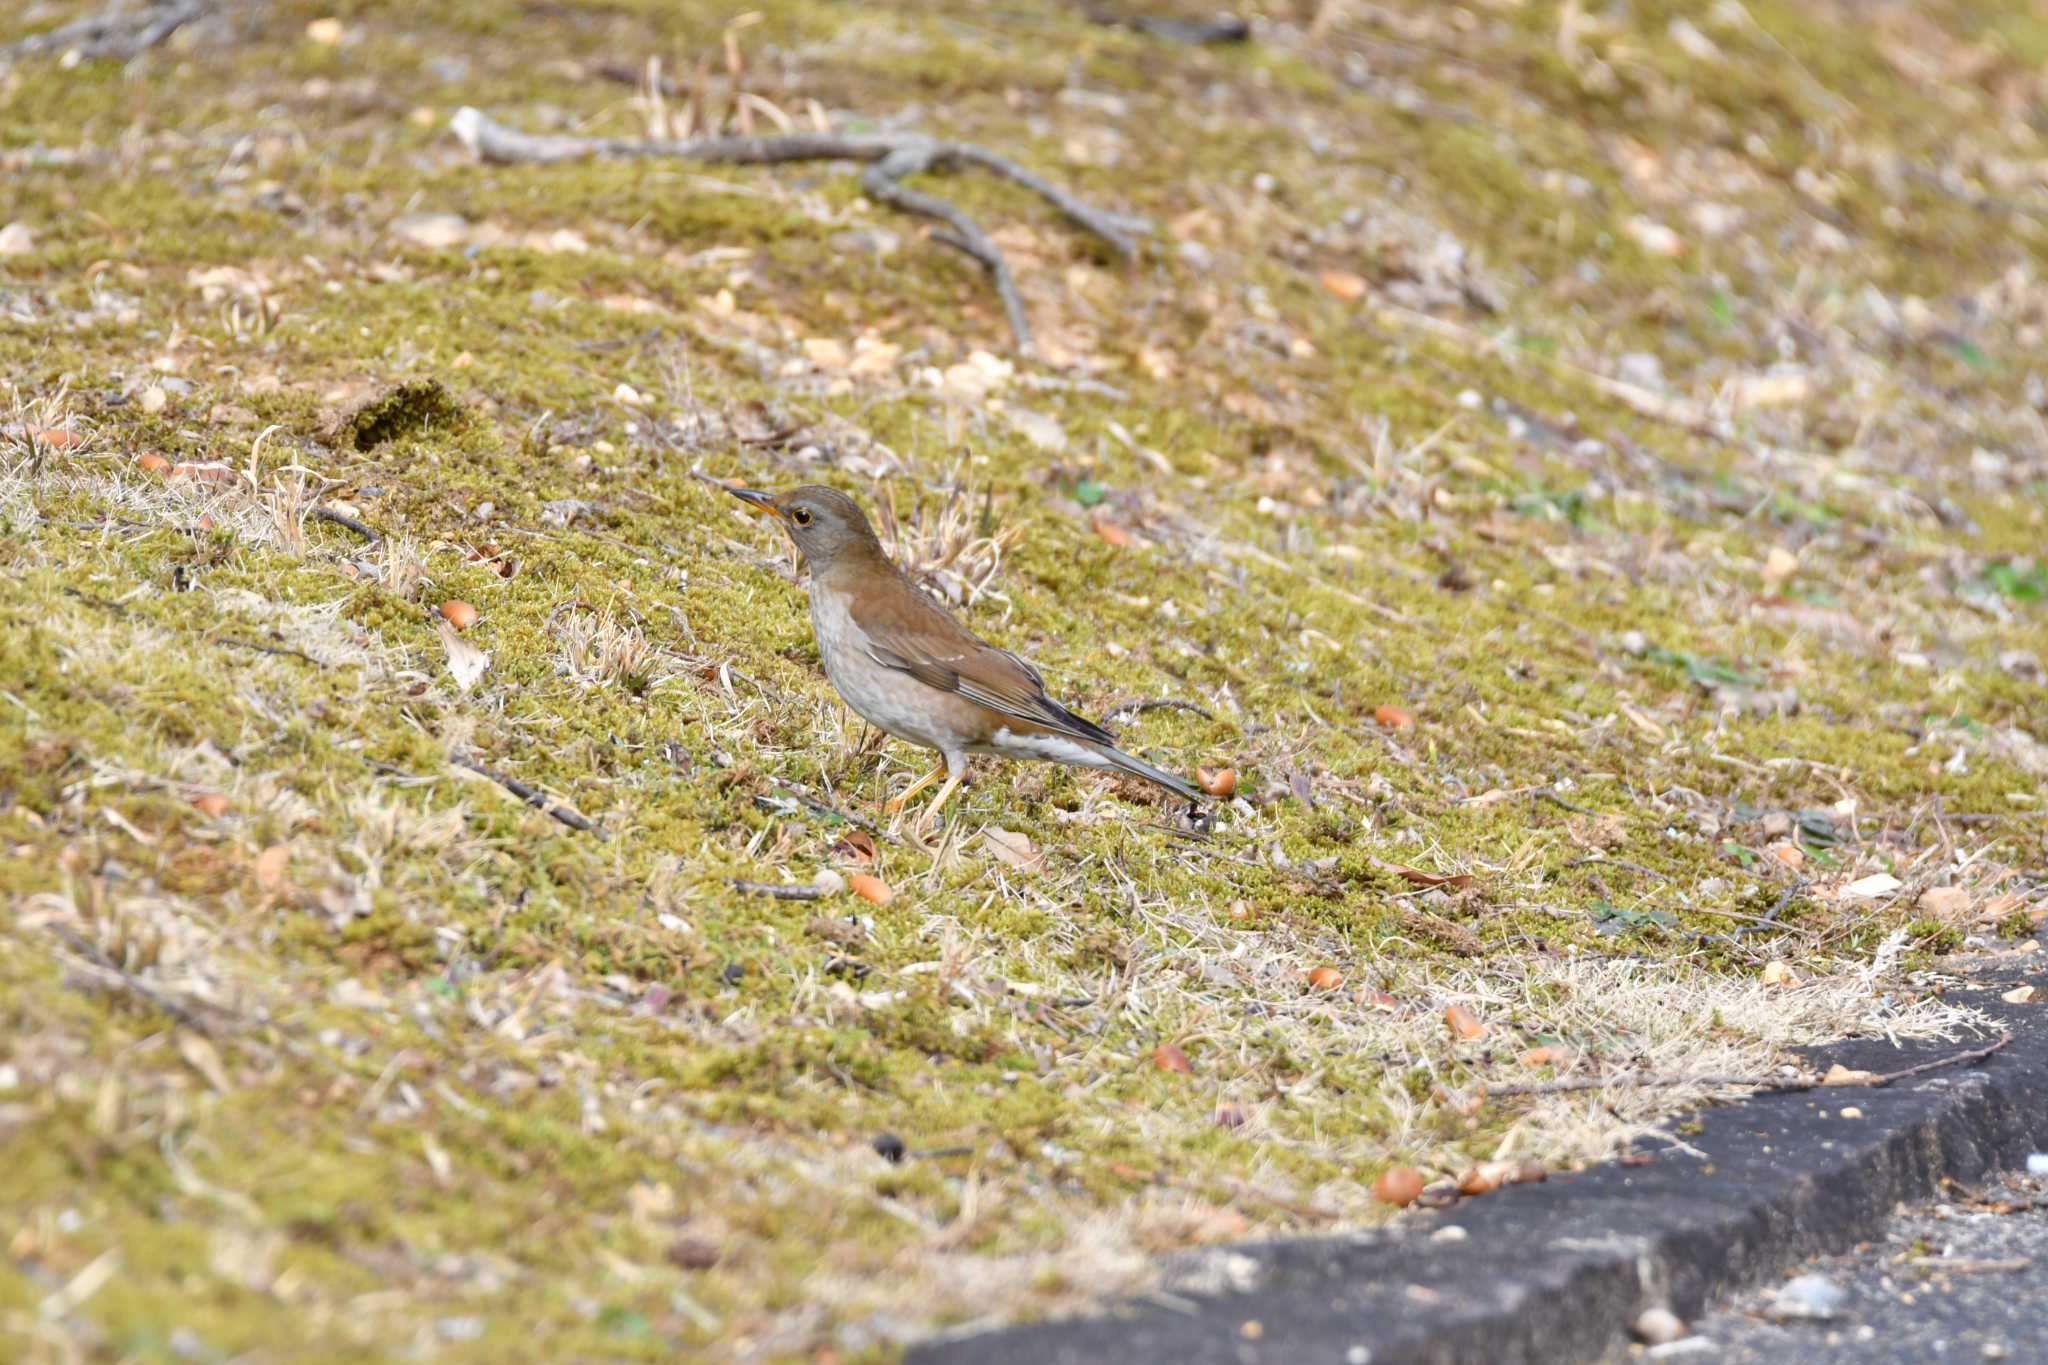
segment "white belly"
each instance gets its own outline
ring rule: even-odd
[[[931,689],[908,675],[872,664],[867,637],[838,600],[822,596],[814,587],[810,594],[811,618],[827,678],[848,706],[873,725],[898,738],[943,752],[946,747],[932,732]],[[849,658],[867,667],[846,667]]]

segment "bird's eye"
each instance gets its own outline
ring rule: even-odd
[[[792,510],[791,517],[798,526],[808,526],[812,520],[812,514],[806,509],[800,507]]]

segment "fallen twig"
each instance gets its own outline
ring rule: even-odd
[[[174,31],[203,16],[212,6],[212,0],[163,0],[133,12],[118,8],[83,17],[43,33],[32,35],[0,49],[0,61],[13,58],[76,52],[81,60],[112,59],[126,62],[166,40]]]
[[[1897,1071],[1873,1074],[1829,1083],[1821,1072],[1794,1079],[1752,1076],[1706,1075],[1626,1074],[1480,1087],[1490,1097],[1554,1094],[1609,1088],[1657,1088],[1693,1085],[1705,1087],[1739,1086],[1765,1092],[1796,1092],[1817,1089],[1877,1088],[1924,1074],[1984,1060],[2008,1045],[2013,1037],[2008,1032],[1986,1046],[1941,1057]]]
[[[907,187],[902,181],[913,175],[973,166],[1022,186],[1046,200],[1079,228],[1105,241],[1126,258],[1136,254],[1132,235],[1150,230],[1145,220],[1103,212],[1007,158],[974,144],[939,140],[920,133],[799,133],[762,137],[708,137],[685,140],[609,138],[526,134],[498,123],[467,105],[452,117],[451,128],[471,151],[484,160],[505,163],[547,163],[585,159],[676,159],[712,164],[778,164],[825,160],[866,162],[859,183],[870,197],[912,214],[932,218],[947,225],[933,237],[971,255],[987,269],[1001,299],[1019,350],[1030,355],[1034,348],[1022,301],[1005,258],[974,220],[947,200]]]
[[[316,518],[342,527],[365,537],[373,548],[384,540],[383,534],[363,521],[323,505],[316,505],[310,510]]]
[[[586,817],[572,809],[555,802],[536,789],[510,776],[489,768],[466,754],[456,753],[449,758],[453,764],[494,781],[523,801],[570,828],[594,834],[602,840],[607,834]]]
[[[1530,793],[1532,799],[1548,802],[1567,811],[1589,816],[1594,816],[1600,813],[1566,800],[1551,787],[1541,787]]]
[[[735,889],[745,894],[759,895],[778,900],[801,901],[811,901],[823,899],[826,893],[825,887],[811,883],[766,883],[735,878],[731,881]]]
[[[879,839],[887,839],[885,832],[873,822],[836,806],[798,784],[787,781],[778,781],[777,788],[789,794],[792,799],[817,814],[838,819]]]
[[[1152,711],[1166,709],[1184,711],[1197,715],[1206,720],[1214,720],[1214,715],[1210,711],[1196,704],[1182,700],[1169,698],[1157,698],[1127,701],[1114,706],[1102,716],[1103,723],[1113,723],[1127,717]]]
[[[1806,879],[1795,877],[1793,881],[1779,896],[1759,920],[1734,931],[1731,938],[1738,939],[1748,934],[1762,932],[1767,928],[1780,927],[1778,917],[1796,895],[1807,886]]]
[[[1943,1256],[1921,1255],[1908,1258],[1907,1263],[1914,1267],[1962,1274],[2011,1272],[2028,1269],[2033,1263],[2032,1258],[2025,1256],[1985,1259],[1952,1258]]]
[[[1244,42],[1250,39],[1250,26],[1246,20],[1233,14],[1221,13],[1208,20],[1191,20],[1126,13],[1105,8],[1093,8],[1089,14],[1090,21],[1099,25],[1125,28],[1168,41],[1194,46]]]
[[[93,970],[106,980],[142,1000],[164,1014],[195,1031],[210,1035],[217,1033],[214,1024],[185,1005],[164,995],[115,963],[101,948],[63,925],[51,923],[46,926]]]
[[[1600,865],[1616,867],[1667,881],[1674,880],[1670,875],[1637,863],[1611,858],[1596,856],[1576,858],[1563,865],[1567,869],[1588,865]]]
[[[272,645],[261,642],[233,636],[211,636],[212,643],[243,648],[271,655],[297,658],[318,667],[328,667],[324,662],[302,651],[286,646]]]

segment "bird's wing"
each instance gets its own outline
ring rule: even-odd
[[[892,597],[887,608],[857,603],[853,609],[854,620],[868,640],[868,655],[878,664],[905,672],[927,685],[977,703],[1019,722],[1093,744],[1114,745],[1113,735],[1063,707],[1047,695],[1042,674],[1019,656],[982,641],[919,590],[911,593]]]

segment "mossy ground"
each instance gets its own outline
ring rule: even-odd
[[[1646,1063],[1721,1071],[1846,1027],[1943,1028],[1912,976],[1970,938],[2025,940],[2043,900],[2048,481],[2042,438],[2043,22],[2031,6],[1836,6],[1267,6],[1253,44],[1195,51],[1082,20],[1080,7],[792,3],[737,31],[753,90],[775,106],[971,137],[1158,229],[1127,267],[1012,188],[961,174],[919,181],[975,214],[1013,257],[1047,359],[1003,370],[1003,314],[976,268],[861,196],[842,166],[475,165],[445,127],[466,102],[514,125],[640,132],[647,113],[592,65],[715,57],[710,109],[724,108],[723,14],[673,4],[321,6],[285,0],[226,9],[128,66],[22,61],[0,72],[0,215],[34,236],[0,263],[0,360],[15,404],[0,491],[1,1133],[0,1330],[27,1359],[869,1359],[935,1326],[1060,1311],[1145,1282],[1151,1252],[1376,1220],[1370,1182],[1394,1161],[1450,1177],[1483,1158],[1597,1159],[1688,1097],[1479,1104],[1480,1083]],[[1142,791],[1062,770],[983,770],[937,842],[851,837],[922,763],[846,718],[823,684],[785,551],[696,471],[762,486],[823,479],[896,508],[903,550],[1083,712],[1164,696],[1206,708],[1134,715],[1124,738],[1170,767],[1235,766],[1242,796],[1196,841]],[[895,900],[772,901],[733,884],[872,870]],[[490,668],[466,693],[450,677],[433,607],[468,600]],[[449,761],[459,752],[590,817],[580,833]],[[0,42],[78,13],[53,3],[0,18]],[[320,500],[384,533],[380,544],[310,513]],[[453,242],[405,228],[420,213],[461,216]],[[1447,1032],[1447,1005],[1471,1008],[1485,1037]]]

